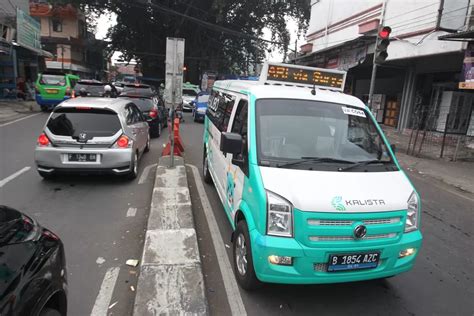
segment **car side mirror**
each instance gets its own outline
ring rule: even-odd
[[[242,137],[240,134],[223,132],[221,135],[220,146],[220,150],[224,153],[229,153],[235,155],[241,154],[242,152],[242,148],[243,142]]]
[[[396,145],[395,144],[391,144],[390,146],[393,153],[396,153]]]

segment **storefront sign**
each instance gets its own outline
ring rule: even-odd
[[[19,45],[34,51],[41,53],[41,45],[40,23],[23,11],[17,8],[17,37],[16,41]]]
[[[469,42],[468,46],[465,52],[465,56],[464,58],[462,75],[461,80],[464,80],[460,82],[459,83],[459,89],[474,89],[474,42]]]

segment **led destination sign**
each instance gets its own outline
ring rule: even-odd
[[[331,70],[316,68],[303,67],[295,65],[273,64],[268,64],[268,68],[266,76],[266,81],[274,81],[292,83],[318,86],[331,88],[339,90],[342,90],[344,86],[345,72],[335,70]]]

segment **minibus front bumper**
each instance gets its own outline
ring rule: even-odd
[[[258,279],[263,282],[290,284],[309,284],[336,283],[358,281],[390,277],[409,270],[412,268],[421,246],[422,236],[419,230],[403,234],[398,242],[384,245],[357,247],[356,249],[352,246],[345,247],[339,243],[337,248],[331,247],[324,247],[312,248],[301,244],[295,239],[262,235],[255,229],[250,232],[252,243],[252,251],[255,271]],[[350,254],[367,252],[380,251],[380,260],[377,267],[369,269],[333,272],[328,272],[327,268],[330,256],[334,254]],[[292,265],[277,265],[269,262],[269,256],[292,257]],[[413,254],[399,259],[400,252],[410,248],[416,249]]]

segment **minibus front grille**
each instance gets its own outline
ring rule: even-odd
[[[311,226],[349,226],[353,225],[356,221],[348,220],[324,220],[312,219],[308,219],[307,223]],[[395,217],[391,218],[372,219],[368,220],[362,220],[362,223],[366,225],[392,224],[399,223],[400,221],[400,217]]]
[[[396,237],[398,235],[395,233],[389,233],[385,234],[380,234],[368,235],[362,238],[358,239],[354,238],[354,237],[349,235],[345,236],[311,236],[308,238],[312,241],[318,242],[323,241],[344,241],[363,240],[367,240],[384,239],[388,239]]]

